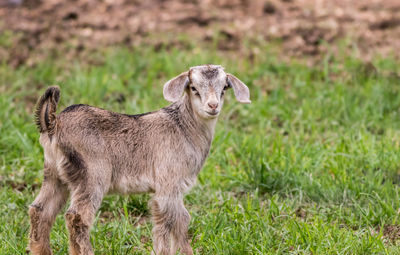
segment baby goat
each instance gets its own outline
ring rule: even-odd
[[[37,124],[40,131],[40,142],[44,149],[44,180],[39,194],[29,209],[31,227],[30,234],[29,249],[34,254],[52,254],[49,239],[50,230],[57,215],[64,206],[70,194],[71,202],[65,216],[70,237],[69,242],[70,254],[94,254],[90,242],[89,234],[96,212],[100,206],[103,196],[109,193],[131,193],[152,192],[151,208],[154,226],[153,230],[154,250],[155,254],[175,254],[178,250],[185,254],[194,254],[187,238],[190,216],[183,203],[183,196],[194,184],[208,154],[213,137],[216,122],[223,103],[225,90],[231,87],[238,101],[242,103],[250,103],[248,87],[234,76],[225,72],[221,66],[211,65],[195,66],[164,84],[163,94],[166,100],[174,103],[155,112],[134,115],[120,114],[82,104],[69,106],[56,116],[56,108],[59,100],[60,90],[57,86],[49,87],[39,101],[36,112]]]

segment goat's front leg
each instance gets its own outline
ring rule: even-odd
[[[103,196],[103,192],[101,187],[94,187],[90,183],[82,183],[75,187],[71,197],[71,204],[65,215],[67,227],[70,235],[69,244],[69,251],[71,255],[90,255],[94,254],[90,241],[90,229],[94,220],[96,211],[97,211],[101,203]]]
[[[54,177],[50,177],[48,176],[51,170],[46,168],[44,171],[45,177],[39,194],[35,200],[30,206],[29,210],[30,222],[29,246],[28,248],[32,254],[48,255],[52,254],[50,246],[50,231],[56,217],[65,204],[68,197],[68,192],[66,186],[62,184],[59,180]]]
[[[182,198],[175,204],[175,208],[177,217],[176,222],[172,230],[172,254],[175,254],[179,249],[181,253],[188,255],[192,255],[193,253],[192,249],[189,242],[188,229],[190,221],[190,215],[184,206]]]
[[[189,255],[193,255],[192,249],[189,244],[187,231],[190,220],[189,214],[183,205],[183,200],[182,195],[176,196],[164,196],[157,194],[152,198],[152,213],[154,226],[153,230],[154,246],[154,251],[156,255],[166,255],[175,254],[179,248],[183,254]],[[171,238],[172,237],[173,245],[171,248]]]

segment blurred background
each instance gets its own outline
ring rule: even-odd
[[[63,48],[63,53],[72,58],[99,47],[122,44],[129,46],[145,43],[156,48],[187,47],[187,43],[179,36],[186,35],[192,43],[205,42],[216,42],[218,51],[240,51],[249,54],[260,54],[256,49],[251,49],[249,45],[266,42],[280,42],[283,56],[309,56],[317,58],[328,50],[339,39],[348,38],[348,42],[344,47],[352,50],[356,48],[360,57],[369,61],[374,54],[391,55],[398,55],[400,46],[400,2],[396,0],[365,0],[361,1],[345,0],[205,0],[150,0],[146,1],[126,0],[75,0],[71,1],[53,0],[0,0],[0,30],[11,31],[20,35],[11,41],[12,47],[6,48],[0,44],[0,58],[7,59],[13,67],[25,63],[33,64],[45,55],[51,54],[54,49]]]

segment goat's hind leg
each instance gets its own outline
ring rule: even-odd
[[[57,178],[51,175],[52,169],[46,168],[44,170],[44,180],[38,196],[36,197],[35,201],[31,204],[29,209],[30,223],[29,246],[28,248],[32,254],[48,255],[52,254],[50,246],[50,234],[51,228],[57,215],[64,206],[68,197],[68,191],[65,185],[60,182]]]
[[[90,229],[93,223],[95,216],[95,214],[101,203],[103,197],[103,193],[100,187],[93,187],[82,183],[72,192],[71,204],[65,215],[67,227],[70,235],[70,248],[69,246],[70,254],[75,255],[81,254],[88,255],[94,254],[90,242]]]

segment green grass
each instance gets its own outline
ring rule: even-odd
[[[190,234],[196,254],[400,254],[396,240],[390,240],[384,233],[385,226],[399,225],[400,143],[400,78],[394,74],[399,73],[400,64],[397,60],[376,58],[373,62],[377,72],[354,57],[326,55],[322,64],[309,67],[300,61],[283,62],[269,47],[260,47],[260,54],[253,58],[243,54],[217,52],[211,47],[199,47],[190,44],[187,49],[154,50],[148,47],[106,49],[84,61],[66,62],[61,54],[55,59],[46,59],[33,67],[23,66],[13,70],[3,62],[0,69],[0,254],[25,254],[29,226],[27,207],[38,193],[42,177],[42,152],[32,114],[35,102],[47,85],[58,84],[62,90],[60,108],[76,103],[85,103],[119,112],[138,113],[155,110],[168,104],[162,97],[162,85],[170,78],[186,70],[190,66],[207,63],[222,64],[226,69],[244,81],[250,87],[252,105],[238,105],[230,91],[217,127],[215,138],[210,155],[198,179],[198,184],[184,199],[191,216]],[[97,254],[149,254],[152,246],[151,225],[147,203],[149,195],[113,196],[105,198],[91,233],[92,242]],[[57,219],[51,235],[51,243],[55,254],[67,254],[68,242],[64,219],[61,214]]]

